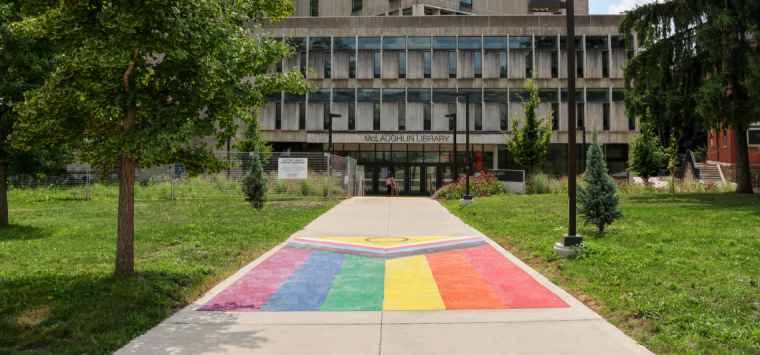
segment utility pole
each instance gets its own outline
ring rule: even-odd
[[[469,110],[470,92],[454,92],[449,94],[452,97],[465,97],[466,103],[465,109],[466,123],[466,172],[465,170],[466,178],[466,192],[463,197],[459,202],[460,206],[464,206],[475,202],[470,194],[470,183],[469,183],[471,160],[470,154],[469,137],[470,129]],[[456,131],[456,125],[455,128]]]

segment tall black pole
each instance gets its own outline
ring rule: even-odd
[[[453,172],[453,177],[454,177],[453,181],[458,181],[457,158],[457,116],[456,112],[451,114],[447,115],[453,118],[453,143],[454,147],[453,152],[454,152],[453,167],[454,171]]]
[[[332,114],[329,115],[328,130],[328,147],[330,155],[334,155],[333,149],[332,138],[333,129],[332,120]]]
[[[464,197],[465,200],[471,200],[472,198],[470,194],[470,167],[470,150],[469,141],[470,127],[469,104],[469,100],[470,92],[465,92],[466,104],[466,150],[466,185],[466,193]]]
[[[576,136],[576,96],[575,98],[576,60],[575,38],[574,27],[574,5],[573,0],[566,0],[566,27],[567,45],[568,103],[568,194],[568,234],[563,234],[561,243],[564,247],[581,244],[582,238],[576,234]]]

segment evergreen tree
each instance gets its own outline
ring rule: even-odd
[[[665,159],[665,154],[662,148],[659,144],[660,140],[655,134],[653,130],[652,123],[644,121],[640,126],[640,132],[631,140],[630,165],[628,170],[641,177],[646,182],[655,173],[657,169],[661,167]]]
[[[747,134],[750,123],[756,120],[760,101],[760,53],[755,41],[760,34],[760,0],[692,0],[688,1],[667,1],[651,3],[626,12],[619,26],[619,33],[626,34],[628,42],[636,32],[639,46],[645,49],[627,63],[625,70],[626,105],[627,114],[632,117],[644,117],[648,111],[658,126],[681,130],[693,124],[699,129],[733,129],[737,169],[737,193],[752,193]]]
[[[44,145],[32,150],[23,150],[12,147],[8,138],[14,131],[14,125],[20,117],[13,110],[15,105],[24,101],[24,92],[38,88],[43,85],[48,74],[54,70],[58,62],[54,47],[50,41],[29,36],[17,35],[10,31],[11,22],[21,21],[24,10],[22,1],[0,0],[0,228],[6,228],[8,223],[7,181],[9,176],[22,174],[31,175],[53,175],[65,173],[62,162],[70,157],[64,145]]]
[[[115,273],[120,278],[134,278],[134,189],[136,168],[149,168],[171,163],[183,164],[189,176],[224,171],[228,166],[227,162],[216,158],[212,149],[205,144],[190,144],[195,137],[213,137],[219,150],[236,131],[235,121],[249,120],[247,112],[268,103],[263,95],[281,90],[302,94],[306,92],[308,85],[297,70],[271,74],[271,66],[292,55],[293,49],[284,43],[264,37],[260,30],[262,25],[276,23],[295,12],[291,0],[232,1],[218,0],[161,0],[147,1],[125,0],[88,0],[66,1],[41,0],[28,2],[39,14],[11,26],[14,32],[43,37],[52,41],[63,58],[61,65],[49,76],[42,87],[25,94],[25,100],[15,108],[20,116],[11,139],[16,148],[29,149],[44,145],[66,142],[82,154],[77,157],[90,165],[113,164],[120,166]]]
[[[266,201],[266,196],[268,188],[267,183],[267,178],[265,174],[258,154],[253,154],[249,163],[250,167],[249,171],[242,180],[242,191],[246,197],[245,199],[255,208],[260,211],[263,208]]]
[[[609,175],[602,150],[598,142],[598,133],[595,123],[592,130],[592,143],[588,150],[587,167],[583,175],[583,184],[579,185],[578,190],[578,213],[583,217],[585,225],[596,225],[600,232],[604,232],[605,226],[609,225],[616,220],[624,217],[623,210],[619,209],[620,201],[615,182]]]
[[[541,165],[549,145],[553,132],[551,128],[551,123],[545,116],[537,117],[536,112],[540,104],[540,100],[538,94],[540,92],[533,79],[526,80],[525,87],[529,93],[529,100],[522,100],[524,107],[525,117],[515,119],[512,125],[512,137],[510,138],[505,136],[505,145],[507,150],[513,155],[516,162],[525,167],[530,171],[535,167]],[[552,112],[548,113],[551,117]]]
[[[262,166],[266,166],[272,147],[269,143],[269,139],[265,138],[264,134],[260,130],[260,124],[258,119],[261,109],[257,108],[252,111],[250,115],[251,119],[247,123],[247,125],[243,131],[243,137],[237,141],[234,147],[237,151],[246,154],[253,152],[258,153]],[[247,159],[242,159],[241,166],[245,172],[246,171],[250,170],[250,161]]]

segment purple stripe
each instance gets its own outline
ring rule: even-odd
[[[284,247],[280,250],[265,260],[213,298],[203,306],[196,310],[200,311],[257,311],[267,300],[283,283],[309,256],[313,252],[309,251]]]

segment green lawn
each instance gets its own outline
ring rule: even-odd
[[[678,194],[674,202],[667,195],[628,195],[621,197],[627,218],[612,225],[610,232],[603,234],[592,232],[590,226],[578,228],[588,248],[580,257],[558,258],[552,254],[552,247],[567,230],[567,195],[509,195],[487,198],[477,198],[475,204],[460,208],[456,201],[444,201],[444,206],[467,223],[489,236],[581,300],[657,354],[760,354],[760,196],[745,196],[730,194]]]
[[[282,202],[269,203],[263,211],[256,211],[240,200],[194,201],[138,201],[135,210],[136,260],[137,280],[119,280],[112,276],[116,242],[116,202],[104,200],[87,201],[11,202],[10,211],[11,228],[0,231],[0,354],[109,354],[151,328],[220,281],[282,241],[333,206],[334,203],[314,201]]]

